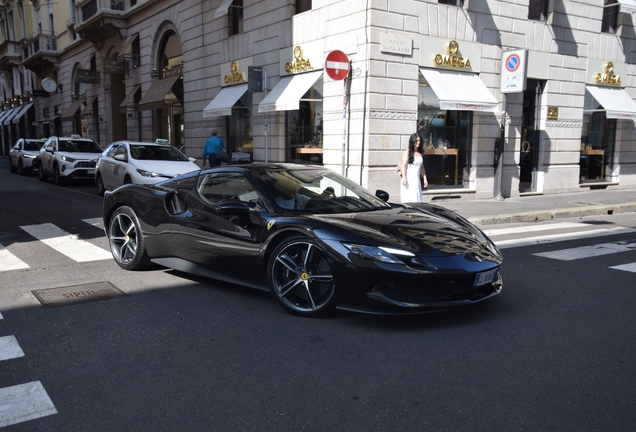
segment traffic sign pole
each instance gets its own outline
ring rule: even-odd
[[[347,90],[348,78],[350,70],[350,62],[346,54],[338,50],[328,53],[325,64],[325,69],[328,76],[335,80],[344,80],[343,89],[343,125],[341,173],[344,177],[345,173],[346,147],[346,121],[347,99]]]

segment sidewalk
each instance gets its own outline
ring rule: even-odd
[[[587,190],[576,193],[549,195],[536,195],[507,198],[501,201],[495,199],[479,200],[435,200],[434,203],[453,210],[477,225],[489,225],[518,222],[527,222],[554,219],[629,212],[636,212],[636,188],[629,190],[614,190],[610,189],[596,190]]]

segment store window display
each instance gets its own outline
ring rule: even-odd
[[[287,131],[286,136],[287,144],[286,149],[288,162],[304,164],[315,164],[322,165],[323,161],[323,94],[322,89],[323,81],[321,77],[305,94],[299,101],[299,110],[286,111],[286,125]]]

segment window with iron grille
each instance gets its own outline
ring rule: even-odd
[[[228,12],[228,17],[230,29],[230,36],[238,34],[243,32],[243,0],[234,0],[232,5],[230,5]]]
[[[548,0],[529,0],[528,17],[529,20],[543,21],[547,21],[548,9]]]
[[[604,3],[603,13],[602,24],[601,32],[606,33],[615,34],[617,30],[617,26],[619,7],[619,3],[616,2],[616,0],[605,0]],[[611,4],[614,4],[610,7],[606,7]]]

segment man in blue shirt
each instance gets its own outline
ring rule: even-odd
[[[224,143],[217,135],[217,130],[212,128],[211,132],[212,136],[208,139],[205,144],[202,158],[203,160],[203,165],[205,168],[206,160],[209,158],[210,167],[220,166],[222,162],[221,160],[216,158],[217,153],[220,147],[224,147]]]

